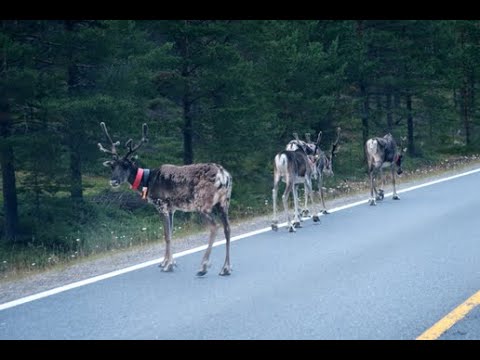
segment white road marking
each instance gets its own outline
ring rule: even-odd
[[[8,302],[0,304],[0,311],[20,305],[29,302],[43,298],[72,289],[97,282],[106,279],[153,265],[159,264],[163,261],[163,257],[146,262],[97,276],[62,286],[32,295]],[[459,174],[421,184],[397,191],[397,193],[404,193],[443,182],[480,172],[480,168]],[[259,234],[266,232],[271,231],[271,227],[267,227],[230,238],[232,242]],[[367,199],[330,209],[329,212],[332,213],[368,203]],[[197,247],[174,254],[173,257],[177,258],[207,249],[207,244]],[[225,244],[226,240],[224,239],[214,243],[213,247]],[[287,222],[278,225],[279,228],[287,226]],[[388,192],[384,196],[391,196],[394,192]]]

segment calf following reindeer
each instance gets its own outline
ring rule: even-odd
[[[330,152],[326,152],[319,150],[318,156],[318,160],[316,162],[316,166],[319,190],[322,206],[323,207],[322,214],[328,214],[325,204],[324,200],[323,183],[324,176],[330,177],[334,175],[333,168],[333,159],[337,152],[341,129],[339,126],[336,133],[336,138],[332,145]]]
[[[382,189],[377,190],[375,182],[377,173],[379,173],[383,183],[383,175],[382,168],[390,167],[393,186],[393,200],[399,200],[396,190],[395,177],[395,166],[397,170],[398,175],[402,174],[402,161],[404,149],[398,149],[396,142],[391,134],[389,133],[382,137],[378,137],[372,138],[366,141],[365,148],[368,167],[368,171],[370,182],[370,194],[369,205],[376,205],[376,200],[383,200],[384,196],[384,190]]]
[[[160,265],[163,271],[172,271],[175,264],[171,251],[171,243],[174,211],[178,210],[186,212],[198,212],[210,224],[210,235],[207,249],[204,255],[197,275],[202,276],[206,274],[209,266],[209,258],[214,240],[216,235],[217,227],[213,214],[214,209],[219,216],[223,226],[226,242],[226,255],[224,264],[219,275],[230,275],[232,270],[230,263],[230,229],[228,212],[232,188],[232,179],[229,173],[221,166],[213,163],[195,164],[182,166],[168,165],[163,165],[155,169],[142,169],[129,157],[147,141],[147,125],[143,124],[141,141],[132,148],[132,139],[127,140],[126,146],[128,151],[122,158],[118,155],[116,147],[120,142],[113,142],[103,121],[101,127],[106,137],[111,144],[111,150],[107,150],[99,143],[99,150],[112,155],[112,160],[104,162],[104,165],[111,168],[112,172],[110,183],[111,187],[117,187],[126,182],[130,183],[132,189],[142,193],[142,197],[154,206],[163,218],[164,228],[164,236],[166,244],[164,259]]]

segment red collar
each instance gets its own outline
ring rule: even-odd
[[[141,182],[143,176],[144,170],[143,168],[138,168],[135,180],[132,186],[130,187],[134,190],[137,190]]]

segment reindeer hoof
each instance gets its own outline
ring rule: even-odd
[[[221,276],[227,276],[231,275],[232,269],[230,266],[227,266],[223,267],[219,274]]]
[[[293,225],[293,227],[297,228],[301,228],[301,223],[299,222],[294,222]]]
[[[292,225],[290,225],[289,228],[289,232],[296,232],[295,227]]]
[[[322,211],[322,214],[326,214],[324,215],[330,214],[330,211],[329,213],[326,209]]]
[[[401,199],[397,196],[399,195],[395,195],[395,197],[394,195],[392,199],[395,200],[399,200]]]
[[[376,206],[376,202],[375,199],[370,199],[369,204],[371,206]]]
[[[318,215],[314,215],[312,219],[314,223],[315,222],[320,222],[320,219]]]
[[[384,190],[380,189],[379,192],[379,194],[377,196],[377,200],[381,200],[380,201],[384,199]]]
[[[302,209],[301,216],[304,217],[309,217],[310,215],[310,213],[308,209],[304,209],[303,211]]]
[[[173,269],[175,265],[174,263],[169,263],[162,267],[162,271],[165,272],[173,272]]]
[[[163,260],[159,265],[159,267],[163,269],[163,271],[173,271],[171,270],[165,270],[166,267],[170,267],[170,268],[174,266],[176,267],[177,266],[176,261],[172,260],[168,261],[169,260]]]
[[[207,272],[208,270],[211,266],[210,262],[203,262],[200,269],[197,273],[196,275],[199,276],[204,276]]]
[[[276,224],[272,224],[271,227],[273,231],[278,231],[278,225]]]

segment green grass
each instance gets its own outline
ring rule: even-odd
[[[163,223],[157,211],[150,205],[146,204],[133,210],[126,209],[108,202],[104,204],[94,202],[94,196],[106,192],[112,193],[103,183],[95,191],[91,191],[90,196],[85,196],[86,202],[72,206],[69,198],[61,196],[43,198],[39,211],[24,203],[20,207],[20,218],[25,220],[21,223],[20,235],[14,243],[0,242],[0,274],[14,274],[19,275],[47,269],[60,265],[64,265],[96,255],[119,249],[124,249],[156,242],[163,241]],[[204,230],[205,227],[197,214],[185,214],[176,212],[174,222],[174,238],[181,237]],[[99,179],[88,179],[92,184]],[[126,193],[130,194],[129,189],[124,189]]]

